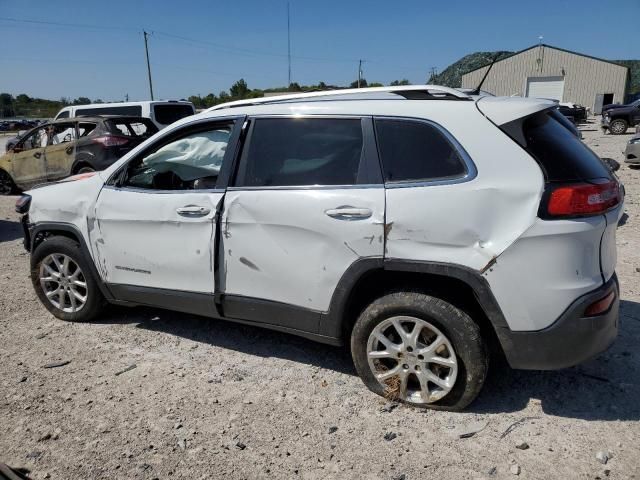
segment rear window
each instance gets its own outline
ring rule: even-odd
[[[76,108],[76,116],[110,115],[119,115],[142,116],[142,106],[132,106],[107,107],[87,108]]]
[[[262,187],[283,186],[333,185],[351,185],[357,183],[357,176],[363,149],[363,137],[360,119],[283,118],[285,119],[257,119],[249,138],[249,145],[241,159],[236,186]]]
[[[182,118],[195,114],[192,105],[182,104],[166,104],[164,105],[155,105],[153,106],[155,121],[163,125],[168,125]]]
[[[609,171],[599,157],[547,111],[533,116],[525,120],[522,126],[526,150],[539,162],[548,182],[561,182],[582,181],[600,178],[610,178]]]
[[[108,126],[109,130],[114,133],[125,136],[147,138],[158,132],[158,128],[149,120],[140,118],[142,119],[110,119],[105,122]]]
[[[378,145],[383,167],[385,182],[424,181],[432,181],[464,177],[467,172],[466,167],[459,154],[441,131],[431,124],[419,121],[403,120],[376,119],[375,123]]]

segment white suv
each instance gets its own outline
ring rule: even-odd
[[[148,140],[106,170],[28,192],[16,205],[24,215],[25,247],[31,252],[32,282],[41,301],[50,312],[64,320],[89,321],[98,315],[106,302],[122,305],[148,305],[267,327],[336,345],[349,343],[358,373],[371,391],[415,405],[454,410],[465,408],[481,390],[492,350],[503,354],[514,369],[554,369],[575,365],[605,350],[616,338],[619,300],[615,272],[617,223],[623,208],[622,187],[600,159],[556,119],[554,102],[525,98],[473,97],[445,87],[413,86],[311,93],[230,103],[179,121]]]

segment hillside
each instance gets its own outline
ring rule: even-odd
[[[498,52],[476,52],[465,56],[449,66],[433,78],[429,79],[429,83],[452,87],[461,87],[461,76],[470,71],[490,63],[497,53],[501,59],[515,52],[507,51],[500,51]]]

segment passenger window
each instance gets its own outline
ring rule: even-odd
[[[52,126],[51,136],[49,144],[54,145],[63,143],[67,143],[75,140],[76,136],[75,127],[73,123],[65,123]]]
[[[89,135],[97,126],[95,123],[82,122],[78,124],[78,129],[79,137],[84,137]]]
[[[123,185],[137,188],[161,190],[177,190],[210,189],[215,188],[218,175],[220,171],[233,125],[223,125],[214,129],[192,133],[172,141],[150,152],[146,153],[129,163]]]
[[[278,186],[332,185],[350,185],[356,183],[363,147],[363,137],[360,119],[283,118],[279,119],[256,119],[252,130],[248,147],[243,154],[235,186],[263,187]]]
[[[42,127],[37,130],[30,135],[22,143],[22,145],[19,145],[17,151],[25,150],[30,150],[36,148],[40,148],[46,146],[48,141],[47,127]]]
[[[467,173],[466,167],[459,154],[442,132],[434,126],[425,122],[405,120],[376,119],[375,123],[378,145],[383,167],[385,182],[419,181],[430,181],[461,177]]]

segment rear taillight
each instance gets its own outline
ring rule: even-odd
[[[554,217],[577,216],[603,213],[619,204],[622,196],[620,190],[620,186],[618,182],[614,180],[607,180],[597,181],[593,183],[583,183],[564,185],[552,189],[548,197],[547,204],[547,215]]]
[[[130,139],[122,137],[109,135],[97,137],[92,139],[93,142],[101,144],[105,147],[109,147],[122,146],[128,143]]]
[[[591,304],[585,311],[584,315],[585,317],[601,315],[609,310],[616,297],[615,291],[614,290],[601,299]]]

